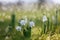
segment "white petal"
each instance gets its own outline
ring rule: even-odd
[[[35,26],[35,24],[32,20],[30,23],[29,21],[29,26],[31,27]]]
[[[21,31],[21,27],[19,26],[17,26],[16,29],[17,31]]]
[[[47,21],[47,17],[45,16],[43,16],[43,22]]]

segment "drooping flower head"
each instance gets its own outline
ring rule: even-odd
[[[43,19],[42,21],[45,22],[47,21],[47,18],[44,14]]]
[[[20,23],[23,27],[26,23],[25,20],[21,20]]]
[[[17,31],[21,31],[22,28],[19,26],[17,26],[16,29]]]
[[[29,25],[31,27],[35,26],[35,24],[32,20],[31,22],[30,20]]]

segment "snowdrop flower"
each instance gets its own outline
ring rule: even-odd
[[[21,20],[20,23],[22,26],[26,24],[26,21],[25,20]]]
[[[47,17],[45,16],[43,16],[43,22],[46,22],[47,21]]]
[[[17,26],[16,29],[17,31],[21,31],[21,27],[19,26]]]
[[[32,20],[31,22],[30,20],[29,25],[31,27],[35,26],[35,24]]]

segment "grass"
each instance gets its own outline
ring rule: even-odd
[[[15,25],[16,27],[18,25],[18,21],[22,18],[24,18],[25,16],[29,17],[27,18],[30,19],[34,21],[36,25],[34,25],[36,26],[31,29],[32,30],[31,33],[31,39],[29,38],[25,38],[23,35],[23,34],[22,30],[21,32],[17,32],[15,29],[10,33],[11,32],[7,33],[6,34],[6,29],[9,25],[11,22],[11,15],[13,13],[8,11],[4,12],[0,12],[0,38],[1,40],[5,40],[7,39],[5,39],[8,34],[9,37],[10,38],[6,40],[31,40],[32,39],[33,40],[59,40],[60,38],[60,30],[59,32],[60,28],[60,24],[59,26],[60,22],[60,15],[59,17],[60,13],[58,13],[58,23],[57,28],[54,23],[53,25],[54,22],[52,20],[52,16],[53,16],[57,15],[55,14],[55,10],[45,11],[47,10],[40,10],[38,11],[33,11],[35,12],[31,11],[15,11],[16,21]],[[44,13],[49,19],[49,26],[50,28],[48,32],[46,33],[48,34],[43,34],[42,30],[44,29],[42,28],[43,26],[42,18]],[[57,29],[54,28],[55,26],[56,28]],[[5,16],[4,14],[5,12]],[[3,21],[2,22],[2,20],[3,20]],[[48,23],[47,24],[48,26]]]

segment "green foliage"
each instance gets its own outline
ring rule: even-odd
[[[15,26],[15,14],[12,14],[11,17],[11,25],[13,29]]]
[[[29,39],[31,37],[32,40],[46,40],[46,39],[51,39],[51,40],[60,40],[60,34],[59,33],[60,31],[59,30],[60,30],[60,25],[57,24],[57,28],[54,23],[54,25],[52,19],[53,14],[54,16],[57,16],[55,15],[55,10],[46,11],[46,10],[39,10],[39,11],[35,11],[34,13],[33,11],[30,12],[30,11],[16,11],[16,13],[13,14],[10,14],[11,12],[7,11],[5,16],[0,16],[0,19],[4,19],[4,22],[2,22],[0,21],[0,40],[4,40],[6,36],[6,34],[11,36],[9,37],[10,38],[10,40],[31,40]],[[18,25],[18,21],[19,21],[19,19],[21,19],[22,17],[27,16],[28,17],[28,19],[31,19],[32,18],[34,22],[36,23],[35,27],[32,28],[26,28],[26,29],[24,29],[25,32],[23,33],[23,30],[21,32],[18,32],[15,29],[12,31],[13,28],[15,28],[16,25]],[[48,17],[48,21],[47,21],[46,26],[44,26],[42,21],[42,17],[44,13]],[[45,27],[47,27],[48,33],[47,34],[42,34],[43,29],[44,30],[43,26]],[[11,34],[10,33],[7,33],[5,31],[7,26],[8,27],[10,23],[10,27],[11,27],[9,32],[11,32]],[[60,24],[60,15],[59,14],[57,19],[58,19],[59,24]],[[11,19],[8,18],[6,18],[6,16],[11,16]],[[2,14],[3,12],[1,12]],[[50,28],[48,29],[48,28]],[[48,14],[49,14],[49,15]],[[9,19],[9,20],[8,19]],[[11,38],[10,37],[11,37]],[[50,37],[50,38],[49,38]],[[28,39],[27,39],[28,38]]]
[[[24,36],[30,38],[31,36],[31,27],[27,27],[26,30],[24,28],[23,31]]]

